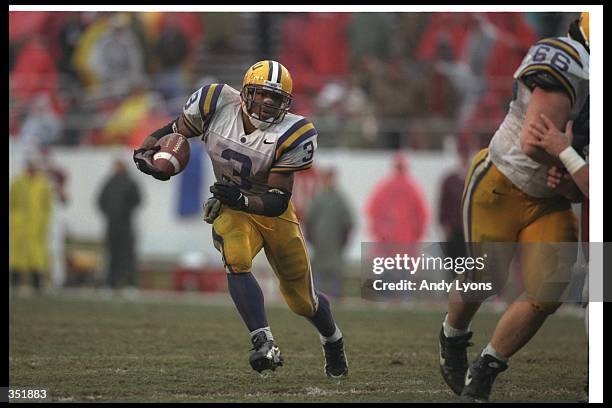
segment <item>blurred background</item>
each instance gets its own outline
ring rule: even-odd
[[[9,17],[9,163],[12,277],[23,283],[31,271],[43,287],[92,287],[106,289],[199,291],[204,293],[225,292],[225,274],[219,253],[213,247],[210,226],[201,220],[201,208],[213,179],[211,166],[198,140],[191,140],[192,155],[187,169],[169,182],[159,182],[137,171],[130,156],[148,134],[176,118],[192,91],[216,81],[240,89],[245,70],[258,60],[275,59],[287,67],[294,80],[294,112],[312,119],[319,133],[314,169],[298,174],[293,197],[309,242],[315,273],[323,290],[338,298],[359,296],[361,242],[444,242],[461,247],[460,203],[464,175],[474,153],[487,145],[505,114],[512,95],[512,76],[532,42],[544,37],[566,35],[568,25],[579,13],[390,13],[348,13],[95,12],[10,12]],[[257,256],[254,271],[268,299],[277,298],[276,281],[263,255]],[[19,242],[39,242],[30,254],[17,251]]]

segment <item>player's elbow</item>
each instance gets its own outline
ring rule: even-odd
[[[291,194],[285,191],[275,188],[271,188],[267,193],[262,196],[263,208],[263,213],[262,215],[270,217],[277,217],[283,214],[287,209],[289,205]]]

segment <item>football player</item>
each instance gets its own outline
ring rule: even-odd
[[[554,189],[562,189],[571,177],[584,196],[582,201],[581,218],[581,240],[584,257],[588,262],[589,256],[589,183],[588,144],[583,148],[584,158],[578,154],[572,145],[574,139],[573,130],[573,121],[568,121],[565,134],[558,130],[546,115],[542,114],[543,123],[531,123],[529,131],[533,137],[530,143],[545,150],[549,154],[554,157],[558,157],[563,164],[567,172],[562,171],[554,166],[549,168],[548,173],[547,185]],[[582,295],[583,299],[582,304],[585,310],[584,319],[586,332],[588,336],[588,279],[585,279]],[[582,134],[586,141],[590,141],[588,121]],[[582,265],[582,267],[588,270],[587,265]]]
[[[213,245],[220,251],[226,269],[229,291],[235,305],[249,331],[254,350],[250,357],[251,367],[258,372],[275,369],[283,364],[283,358],[270,329],[264,308],[263,294],[252,272],[252,259],[263,249],[270,264],[280,283],[280,291],[292,311],[308,319],[319,333],[325,357],[324,371],[328,377],[345,377],[349,371],[343,344],[343,336],[332,315],[328,298],[314,288],[311,267],[302,232],[291,199],[295,172],[311,168],[317,144],[317,130],[307,118],[289,112],[293,101],[291,76],[287,69],[277,61],[265,60],[252,65],[246,72],[240,92],[225,84],[208,84],[195,91],[184,105],[182,114],[175,120],[147,137],[134,153],[134,161],[140,170],[160,180],[169,178],[152,165],[151,158],[157,149],[154,144],[166,134],[177,132],[187,137],[200,137],[211,160],[216,180],[210,190],[213,195],[204,205],[204,220],[212,224]]]
[[[549,315],[555,312],[561,304],[561,296],[567,285],[571,269],[576,259],[575,252],[566,250],[561,256],[551,257],[549,252],[533,243],[575,243],[577,239],[577,222],[569,200],[579,200],[579,192],[575,185],[561,195],[559,189],[551,189],[547,184],[547,170],[552,166],[563,168],[565,164],[538,146],[529,130],[533,123],[543,123],[541,115],[545,114],[557,129],[564,129],[568,120],[574,120],[574,129],[583,128],[585,119],[588,127],[589,69],[589,33],[588,14],[583,12],[579,18],[571,23],[568,37],[548,38],[539,41],[532,46],[515,73],[514,96],[506,116],[487,148],[477,154],[466,178],[462,206],[464,221],[464,236],[469,254],[474,257],[498,250],[502,242],[527,244],[522,254],[522,271],[525,291],[504,313],[499,321],[490,341],[471,365],[467,364],[467,347],[471,345],[470,323],[485,298],[493,293],[459,292],[453,289],[449,294],[448,311],[439,334],[440,367],[443,378],[454,392],[467,402],[483,402],[488,400],[497,375],[507,369],[509,359],[533,337]],[[490,281],[506,274],[513,254],[502,250],[496,260],[496,268],[462,275],[459,279],[473,282]],[[573,141],[575,151],[582,152],[584,137],[575,137]],[[547,285],[553,276],[560,281],[557,285]]]

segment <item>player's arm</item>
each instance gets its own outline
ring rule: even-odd
[[[271,172],[268,178],[268,191],[262,195],[254,195],[249,198],[249,205],[246,211],[252,213],[272,217],[279,216],[285,212],[288,207],[292,192],[294,180],[294,173],[279,173]]]
[[[158,129],[146,137],[139,148],[134,150],[133,157],[135,163],[138,169],[144,173],[151,175],[155,178],[161,180],[167,180],[170,178],[155,167],[152,162],[152,157],[160,148],[156,145],[159,140],[165,136],[172,133],[178,133],[188,138],[198,136],[198,134],[188,126],[185,122],[184,114],[181,115],[164,126]]]
[[[268,178],[268,190],[266,193],[257,195],[244,195],[237,186],[229,183],[221,182],[216,182],[210,189],[211,193],[223,203],[227,205],[231,208],[254,214],[262,215],[270,217],[277,217],[284,213],[288,207],[294,182],[294,172],[282,173],[271,172]]]
[[[181,114],[175,119],[170,122],[164,126],[158,129],[146,137],[143,141],[140,147],[148,150],[154,146],[161,138],[169,134],[174,133],[178,133],[188,138],[200,136],[188,128],[185,122],[183,115]]]
[[[542,123],[541,115],[543,114],[547,116],[556,128],[564,128],[569,118],[571,107],[571,102],[569,97],[565,92],[551,91],[547,91],[540,87],[535,87],[532,92],[531,99],[528,106],[526,116],[520,137],[521,139],[521,147],[524,153],[532,159],[542,164],[553,166],[562,166],[559,159],[549,154],[537,144],[538,140],[531,134],[530,130],[534,124]]]
[[[176,125],[175,124],[176,120],[174,120],[164,126],[146,137],[139,148],[134,150],[133,155],[133,159],[138,169],[144,173],[150,175],[159,180],[165,181],[169,179],[169,177],[153,165],[153,156],[160,148],[160,146],[156,146],[157,141],[166,135],[172,133]]]
[[[553,189],[573,202],[578,202],[582,201],[580,194],[582,194],[587,198],[589,197],[588,164],[581,167],[576,173],[572,174],[566,172],[556,167],[549,167],[547,174],[547,186]]]
[[[573,121],[568,121],[566,127],[565,133],[561,132],[547,116],[543,114],[541,116],[541,123],[535,123],[530,125],[529,133],[535,140],[533,144],[543,149],[552,156],[560,160],[575,183],[582,193],[588,198],[589,194],[589,167],[585,160],[576,152],[572,146],[573,134]],[[548,174],[548,185],[552,188],[557,188],[562,180],[562,173],[558,172],[554,166]]]
[[[589,166],[587,163],[574,173],[570,173],[571,176],[574,182],[580,190],[585,196],[585,197],[589,198]]]

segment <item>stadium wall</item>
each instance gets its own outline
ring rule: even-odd
[[[129,171],[142,187],[143,203],[135,219],[135,226],[138,232],[138,246],[141,256],[158,255],[176,256],[191,252],[200,252],[205,258],[217,261],[219,257],[213,247],[209,225],[202,221],[200,215],[187,218],[179,218],[178,213],[179,182],[161,182],[140,173],[132,164],[131,151],[124,148],[111,149],[87,148],[81,147],[77,149],[65,148],[53,148],[52,160],[66,170],[68,176],[67,185],[70,201],[60,214],[70,235],[87,239],[102,239],[104,232],[103,219],[96,205],[96,199],[103,182],[112,170],[113,161],[119,156],[129,164]],[[359,261],[362,241],[369,241],[364,210],[367,198],[375,186],[391,169],[392,152],[330,149],[317,151],[317,166],[335,166],[338,185],[352,206],[356,227],[351,237],[347,254],[351,261]],[[406,152],[410,170],[422,187],[431,212],[430,221],[424,241],[434,242],[441,240],[441,233],[437,221],[438,194],[442,177],[457,164],[453,153],[427,152]],[[9,143],[10,154],[9,167],[9,181],[23,169],[25,158],[30,153],[18,145]],[[212,170],[209,159],[204,158],[204,193],[208,196],[208,187],[212,182]]]

